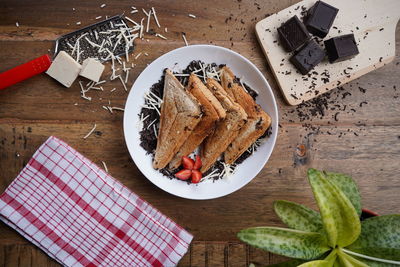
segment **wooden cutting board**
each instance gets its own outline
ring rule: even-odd
[[[292,16],[297,15],[301,20],[306,11],[317,1],[313,0],[304,0],[264,19],[256,24],[256,33],[263,50],[285,98],[290,105],[296,105],[301,103],[357,78],[386,64],[393,60],[395,56],[395,35],[396,25],[400,18],[400,0],[323,0],[327,3],[339,9],[337,16],[328,35],[324,40],[340,35],[353,33],[360,53],[352,59],[331,64],[326,59],[314,68],[314,74],[301,75],[289,61],[292,54],[285,52],[279,42],[277,28]]]

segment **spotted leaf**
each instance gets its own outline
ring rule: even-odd
[[[329,266],[333,266],[337,258],[337,249],[335,249],[330,252],[330,253],[324,260],[328,262]]]
[[[276,213],[285,224],[289,227],[293,229],[310,232],[323,232],[323,226],[321,218],[319,213],[307,207],[293,202],[280,200],[275,202],[274,203],[274,209]]]
[[[323,172],[313,169],[309,169],[308,174],[308,178],[318,205],[326,234],[328,239],[328,243],[333,249],[337,245],[343,247],[347,246],[353,243],[358,237],[360,235],[361,227],[358,215],[354,207],[348,198],[338,188],[327,179]]]
[[[337,252],[338,256],[338,260],[341,264],[340,265],[344,267],[368,267],[368,265],[361,261],[345,253],[339,248]]]
[[[326,267],[331,266],[328,261],[324,260],[316,260],[314,261],[310,261],[302,264],[297,267]]]
[[[366,264],[370,267],[393,267],[396,266],[390,263],[387,263],[375,261],[362,258],[358,257],[353,257],[359,260],[360,261],[361,261]]]
[[[268,267],[296,267],[306,262],[305,260],[297,259],[293,259],[288,261],[287,261],[271,265],[268,265]]]
[[[255,247],[259,248],[281,255],[293,258],[309,260],[314,259],[320,256],[331,249],[326,245],[326,240],[324,236],[318,233],[307,232],[289,229],[274,227],[256,227],[242,230],[237,234],[239,239]]]
[[[350,176],[344,174],[329,172],[325,172],[326,177],[328,178],[330,182],[337,186],[346,196],[351,202],[356,210],[358,215],[360,216],[361,214],[361,199],[357,184],[355,182]]]
[[[364,220],[361,224],[361,234],[357,240],[347,248],[355,252],[366,255],[391,260],[395,260],[400,261],[400,213],[395,215],[387,215],[374,217]]]

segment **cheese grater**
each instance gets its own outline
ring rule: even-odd
[[[60,51],[64,51],[74,58],[78,63],[82,63],[86,58],[95,58],[102,62],[112,59],[120,55],[126,55],[134,49],[133,40],[138,36],[132,33],[128,28],[126,21],[122,15],[118,15],[62,36],[56,40],[55,46],[54,59]],[[49,55],[44,55],[0,74],[0,90],[4,89],[14,84],[46,71],[51,66],[51,59]],[[79,40],[79,49],[75,46]]]
[[[126,21],[122,15],[118,15],[70,33],[63,35],[56,40],[54,58],[60,51],[64,51],[78,61],[78,63],[82,63],[86,58],[96,58],[102,62],[112,59],[111,58],[109,51],[115,56],[122,55],[132,51],[134,47],[133,43],[127,47],[127,40],[129,43],[129,39],[120,37],[118,38],[121,29],[128,28]],[[79,39],[80,50],[81,52],[79,58],[77,56],[77,49],[75,45]],[[110,32],[114,31],[114,34],[110,34]]]

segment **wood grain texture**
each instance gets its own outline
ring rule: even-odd
[[[248,253],[252,248],[244,244],[235,242],[203,241],[194,241],[191,245],[189,251],[178,264],[179,267],[200,267],[204,266],[208,267],[247,266],[251,263],[262,264],[270,264],[277,263],[283,260],[285,258],[278,256],[272,256],[267,253],[261,252],[267,257],[263,257],[261,262],[259,257],[253,253]],[[34,266],[47,267],[60,266],[57,262],[49,257],[39,249],[29,244],[18,244],[16,245],[0,245],[0,260],[1,266],[10,267],[19,267]]]
[[[64,88],[45,75],[38,76],[0,92],[0,193],[8,186],[41,143],[51,134],[61,138],[96,163],[106,162],[111,174],[121,182],[192,233],[196,239],[190,250],[181,261],[180,266],[242,266],[252,261],[266,264],[282,261],[281,257],[269,254],[243,245],[234,237],[237,231],[246,227],[264,225],[282,226],[272,210],[272,202],[277,199],[285,199],[316,207],[305,174],[307,168],[312,167],[351,174],[359,184],[362,195],[363,206],[382,214],[399,213],[400,194],[399,166],[400,144],[400,107],[399,103],[400,73],[400,26],[396,31],[396,57],[393,62],[346,85],[344,91],[332,90],[332,98],[337,99],[329,107],[322,118],[314,117],[310,120],[299,117],[297,109],[286,105],[256,39],[254,32],[255,23],[267,15],[283,9],[297,2],[293,0],[239,1],[180,1],[179,5],[169,1],[135,1],[134,5],[139,9],[154,6],[162,26],[168,28],[167,41],[151,36],[148,41],[139,41],[133,55],[141,51],[149,54],[138,59],[131,75],[131,83],[151,61],[166,52],[184,45],[180,32],[185,32],[190,44],[211,43],[233,49],[251,60],[262,72],[271,84],[278,102],[281,125],[275,150],[261,173],[246,187],[226,197],[207,201],[194,201],[177,198],[162,191],[150,183],[140,172],[131,159],[125,146],[122,128],[123,112],[108,113],[100,107],[111,99],[112,105],[123,107],[127,96],[118,81],[106,83],[105,92],[89,92],[95,98],[91,103],[80,98],[78,84],[74,84],[71,88]],[[47,52],[53,47],[53,40],[59,35],[80,28],[75,23],[80,20],[83,25],[93,23],[98,15],[111,15],[129,12],[132,1],[107,1],[104,10],[99,7],[104,1],[21,1],[3,0],[0,5],[0,72]],[[5,224],[0,223],[0,266],[22,266],[18,262],[31,266],[57,266],[59,265]],[[95,122],[99,131],[84,141],[83,137],[92,127]],[[340,113],[334,118],[339,109],[330,110],[336,104],[340,105]],[[196,14],[196,19],[188,18],[188,13]],[[305,148],[304,154],[299,152],[299,147]],[[20,25],[19,29],[14,25],[17,20]],[[110,92],[116,86],[116,92]],[[136,19],[141,16],[131,15]],[[364,94],[360,88],[367,90]]]

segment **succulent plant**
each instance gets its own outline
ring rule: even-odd
[[[379,216],[360,221],[361,209],[361,200],[357,185],[349,175],[320,171],[313,169],[308,169],[308,179],[318,206],[319,212],[313,210],[305,206],[295,203],[281,200],[274,203],[274,211],[289,228],[271,227],[256,227],[241,230],[237,235],[239,239],[253,246],[281,255],[289,257],[294,259],[274,266],[300,266],[305,267],[309,266],[324,267],[335,266],[355,267],[362,266],[400,266],[400,214]]]

